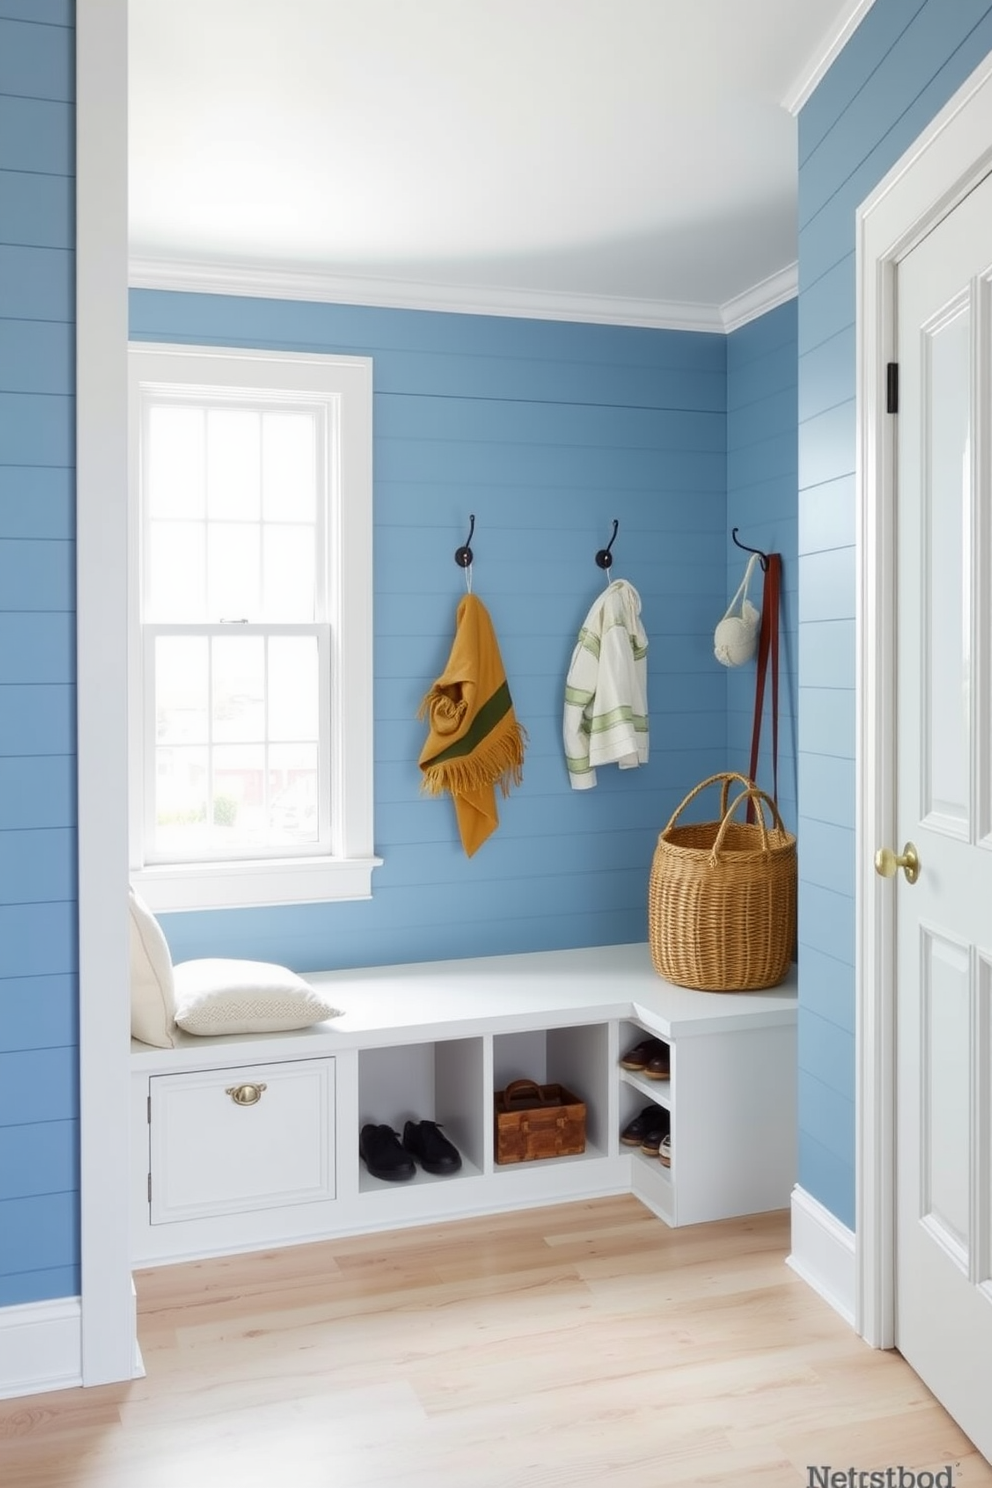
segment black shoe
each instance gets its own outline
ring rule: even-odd
[[[415,1156],[426,1172],[433,1174],[450,1174],[459,1170],[462,1163],[460,1154],[451,1142],[441,1134],[438,1123],[425,1120],[419,1122],[407,1121],[404,1128],[403,1147]]]
[[[363,1126],[360,1133],[360,1155],[371,1175],[387,1181],[403,1181],[415,1177],[416,1164],[401,1145],[397,1133],[387,1124],[376,1125],[371,1123]]]
[[[643,1108],[639,1114],[628,1123],[621,1133],[620,1139],[621,1143],[631,1146],[640,1146],[648,1134],[657,1127],[659,1107],[652,1103]]]
[[[644,1136],[644,1140],[641,1144],[641,1151],[648,1158],[659,1158],[662,1153],[662,1148],[668,1140],[669,1123],[668,1112],[659,1112],[659,1119]],[[667,1166],[671,1165],[670,1158]]]
[[[644,1136],[641,1143],[641,1150],[646,1156],[660,1157],[662,1148],[668,1139],[670,1128],[670,1113],[661,1107],[656,1110],[656,1119]]]

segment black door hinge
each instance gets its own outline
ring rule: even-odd
[[[891,414],[898,413],[899,369],[897,362],[889,362],[886,369],[886,411]]]

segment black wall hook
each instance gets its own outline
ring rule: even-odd
[[[457,549],[454,556],[457,564],[464,569],[472,566],[473,556],[470,545],[474,532],[475,518],[474,514],[470,514],[470,529],[465,544]]]
[[[606,548],[599,550],[595,556],[595,561],[600,568],[608,571],[613,562],[611,550],[618,531],[618,519],[613,519],[613,533]]]
[[[759,556],[761,568],[766,573],[768,569],[768,555],[762,551],[748,546],[739,541],[738,536],[738,527],[732,528],[732,538],[735,545],[742,550]]]

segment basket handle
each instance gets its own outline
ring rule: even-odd
[[[719,853],[729,825],[738,806],[744,801],[753,802],[757,808],[755,814],[761,836],[762,852],[769,852],[768,827],[765,816],[765,806],[771,807],[774,827],[784,831],[784,825],[776,803],[765,791],[755,785],[751,785],[739,794],[724,815],[710,853],[710,860],[714,865],[719,859]]]
[[[526,1078],[520,1078],[508,1084],[503,1092],[504,1103],[508,1106],[516,1099],[521,1099],[525,1096],[541,1098],[540,1086],[533,1080]]]
[[[720,782],[722,786],[721,795],[720,816],[721,820],[726,816],[731,782],[737,781],[747,790],[756,787],[750,778],[735,772],[721,772],[708,777],[698,784],[688,793],[672,815],[664,831],[668,832],[675,824],[681,814],[701,792],[711,785]]]

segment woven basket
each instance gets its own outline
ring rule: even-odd
[[[796,839],[784,827],[775,802],[745,776],[727,773],[713,775],[696,786],[683,800],[660,835],[653,859],[649,887],[649,938],[653,965],[658,974],[675,984],[706,991],[737,992],[777,986],[787,974],[795,945],[797,893]],[[719,782],[722,787],[719,820],[677,825],[684,810],[704,789]],[[739,806],[753,801],[757,820],[754,824],[732,820]],[[728,803],[733,781],[743,787],[732,803]],[[770,808],[771,826],[766,819],[766,808]]]

